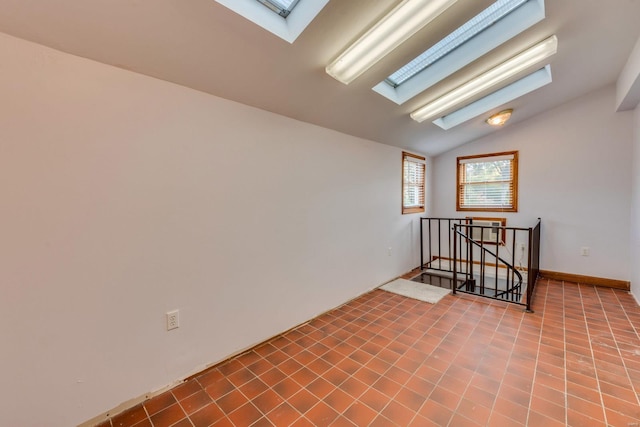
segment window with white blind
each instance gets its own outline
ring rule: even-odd
[[[457,157],[457,211],[480,211],[517,212],[518,151],[500,153],[461,157]]]
[[[403,152],[403,169],[402,192],[402,214],[425,212],[425,158],[409,153]]]

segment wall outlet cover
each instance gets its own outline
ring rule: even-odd
[[[179,326],[179,310],[174,310],[166,313],[166,325],[167,331],[174,330],[172,329],[177,329]]]

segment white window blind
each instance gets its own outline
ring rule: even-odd
[[[517,211],[517,152],[510,152],[478,156],[462,157],[458,158],[458,179],[457,210],[509,211]]]
[[[402,213],[407,213],[424,212],[425,206],[425,158],[407,153],[403,153],[403,192],[402,196],[403,202],[402,209]]]

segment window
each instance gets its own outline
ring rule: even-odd
[[[275,35],[292,44],[330,0],[218,0],[215,1],[256,24]]]
[[[402,192],[402,214],[425,212],[425,158],[409,153],[403,152],[403,169]]]
[[[285,18],[289,15],[299,0],[257,0],[261,3],[267,7],[281,16]]]
[[[397,87],[438,60],[451,52],[487,28],[491,26],[527,1],[528,0],[498,0],[473,18],[395,72],[386,78],[385,82],[393,87]]]
[[[457,211],[482,211],[517,212],[517,187],[518,151],[462,157],[457,157]]]

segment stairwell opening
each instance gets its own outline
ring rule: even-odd
[[[453,294],[460,292],[506,301],[526,307],[526,311],[531,311],[531,302],[539,271],[540,240],[541,220],[529,228],[500,225],[493,219],[455,218],[435,218],[425,217],[420,220],[420,240],[421,273],[411,280],[451,289]]]

